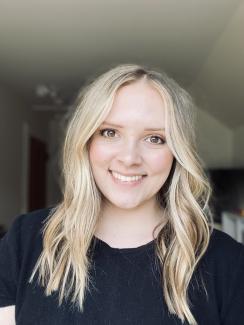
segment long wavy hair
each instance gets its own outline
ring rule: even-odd
[[[89,160],[89,142],[92,136],[111,110],[115,94],[119,88],[144,78],[162,95],[166,108],[166,141],[174,156],[174,162],[167,180],[157,194],[157,199],[164,212],[161,228],[155,239],[155,251],[159,261],[162,283],[162,290],[169,312],[178,316],[183,323],[186,319],[192,325],[198,324],[191,312],[191,303],[187,290],[193,274],[201,258],[207,249],[213,227],[213,221],[209,201],[212,191],[208,178],[203,169],[203,163],[197,153],[194,125],[195,121],[195,109],[190,95],[165,73],[151,70],[146,67],[133,64],[123,64],[113,68],[91,81],[81,90],[68,123],[63,149],[62,177],[63,175],[63,200],[52,209],[43,227],[43,248],[31,275],[29,282],[33,281],[35,274],[38,273],[38,283],[44,287],[46,296],[57,290],[59,294],[59,305],[65,299],[69,297],[82,313],[84,303],[85,291],[89,290],[92,280],[89,272],[92,262],[89,252],[101,209],[102,195],[96,185],[92,172]]]

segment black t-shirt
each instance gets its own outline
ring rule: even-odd
[[[178,317],[169,313],[164,300],[160,279],[159,263],[154,252],[154,240],[140,247],[119,249],[111,247],[103,241],[95,237],[93,239],[94,246],[91,275],[94,285],[86,293],[83,313],[79,312],[69,301],[64,302],[59,308],[57,291],[47,298],[44,294],[44,289],[37,284],[36,279],[34,283],[29,284],[28,280],[42,248],[42,241],[41,228],[50,210],[43,209],[17,217],[8,232],[0,242],[0,307],[12,305],[16,305],[16,325],[23,325],[67,325],[75,324],[94,325],[137,325],[182,324]],[[192,278],[189,288],[189,296],[191,303],[191,310],[199,325],[232,325],[239,325],[244,324],[244,246],[219,230],[214,230],[207,250]],[[200,274],[203,278],[208,294],[207,298],[202,284]]]

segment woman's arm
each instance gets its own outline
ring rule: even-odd
[[[15,325],[15,305],[10,305],[12,306],[2,307],[0,309],[0,324],[3,325]]]

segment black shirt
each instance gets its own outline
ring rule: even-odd
[[[94,248],[91,274],[94,284],[86,293],[83,313],[79,312],[68,300],[58,307],[58,293],[54,293],[50,296],[46,297],[43,289],[35,282],[29,285],[28,280],[42,248],[42,242],[41,227],[50,210],[43,209],[17,217],[8,232],[1,241],[0,248],[0,307],[12,305],[16,305],[16,325],[53,325],[58,324],[105,325],[137,325],[182,324],[177,316],[169,314],[164,300],[160,279],[159,264],[154,251],[154,240],[136,248],[113,248],[103,241],[95,237],[93,238]],[[244,246],[219,230],[214,230],[207,250],[193,276],[189,286],[189,295],[191,303],[191,310],[199,325],[232,325],[244,325]],[[201,273],[209,296],[206,297],[200,278]]]

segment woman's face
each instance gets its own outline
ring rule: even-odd
[[[93,136],[91,140],[89,152],[89,157],[95,181],[100,190],[108,203],[120,208],[127,209],[133,209],[156,199],[156,195],[168,177],[173,161],[173,156],[165,140],[164,130],[165,124],[165,107],[162,98],[156,89],[146,81],[142,80],[123,86],[117,91],[111,111],[104,122],[98,129]]]

